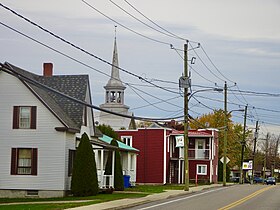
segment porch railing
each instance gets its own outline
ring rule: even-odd
[[[189,149],[188,151],[188,155],[189,159],[197,159],[206,160],[210,159],[210,150],[208,149]]]
[[[113,184],[114,178],[113,180],[113,175],[104,175],[98,174],[98,184],[100,189],[106,189],[113,188]]]
[[[199,160],[210,160],[211,158],[211,153],[210,149],[189,149],[188,152],[188,158],[192,160],[198,159]],[[174,153],[172,153],[172,157],[170,158],[178,158],[183,159],[184,157],[184,149],[182,146],[179,151],[180,152]]]

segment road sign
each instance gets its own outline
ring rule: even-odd
[[[230,160],[227,156],[226,158],[226,163],[227,165],[230,161]],[[224,161],[224,158],[223,156],[220,160],[223,164]]]
[[[252,170],[253,166],[253,161],[248,161],[250,162],[243,162],[242,167],[243,170]]]

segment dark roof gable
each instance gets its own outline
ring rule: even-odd
[[[84,108],[84,105],[77,103],[58,94],[31,84],[26,81],[21,81],[25,84],[34,91],[34,92],[40,99],[59,119],[68,129],[73,129],[80,130],[82,124]],[[89,83],[89,79],[88,75],[59,75],[48,77],[40,76],[29,72],[7,63],[4,63],[9,65],[13,69],[15,73],[21,74],[29,78],[37,81],[45,85],[65,94],[73,97],[80,100],[85,101],[88,87]]]

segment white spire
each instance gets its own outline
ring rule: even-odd
[[[114,47],[112,63],[111,77],[108,82],[106,86],[108,86],[113,87],[111,86],[118,87],[124,87],[120,79],[119,72],[118,54],[117,50],[116,33],[116,27],[118,26],[115,26],[115,32]]]

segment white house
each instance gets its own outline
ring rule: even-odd
[[[121,157],[121,161],[123,172],[124,175],[129,176],[129,181],[131,186],[135,186],[136,182],[136,173],[137,157],[139,150],[132,147],[120,141],[116,141],[118,142],[118,150],[120,151]],[[112,140],[112,138],[108,136],[104,135],[98,139],[106,143],[110,144]]]
[[[53,75],[52,63],[44,63],[43,76],[37,75],[21,69],[8,63],[0,64],[0,160],[0,197],[22,197],[27,196],[50,197],[60,197],[65,195],[70,190],[71,176],[74,154],[82,133],[86,132],[89,136],[96,154],[100,152],[100,154],[115,148],[107,143],[98,139],[98,133],[95,128],[92,108],[68,99],[43,87],[39,87],[26,80],[36,81],[72,97],[85,102],[91,104],[91,98],[88,75]],[[104,160],[99,158],[97,164],[103,168]],[[99,175],[99,186],[104,189],[104,186]],[[102,158],[106,159],[106,153]]]

